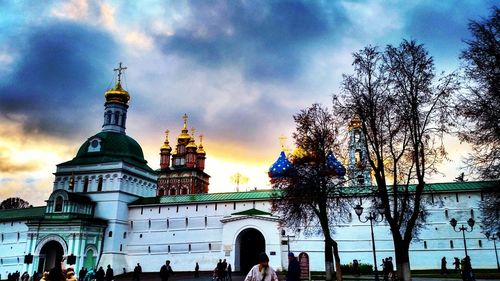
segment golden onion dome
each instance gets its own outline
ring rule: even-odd
[[[348,128],[349,132],[350,131],[353,129],[358,129],[362,127],[362,122],[360,118],[356,115],[355,115],[349,123]]]
[[[113,88],[109,90],[105,93],[106,102],[115,102],[124,104],[128,104],[130,97],[129,93],[125,90],[122,87],[120,82],[117,82],[117,83],[114,88]]]
[[[195,130],[196,129],[192,128],[192,136],[190,138],[188,145],[187,144],[186,148],[192,148],[196,149],[197,147],[196,143],[195,145],[194,132],[195,134]]]
[[[197,154],[207,155],[206,154],[206,153],[204,149],[202,144],[203,136],[204,135],[200,135],[200,143],[196,152],[197,152]]]
[[[163,145],[160,149],[163,150],[165,150],[169,152],[173,150],[172,149],[169,144],[168,138],[169,130],[166,130],[165,133],[166,134],[165,141]]]
[[[188,118],[187,114],[184,114],[183,119],[184,119],[184,123],[183,128],[181,131],[181,133],[178,137],[178,141],[183,140],[187,140],[188,142],[191,138],[192,137],[188,134],[187,123],[187,118]]]

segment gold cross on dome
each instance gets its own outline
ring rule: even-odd
[[[122,71],[127,69],[127,67],[122,67],[122,62],[120,62],[119,65],[119,67],[114,69],[114,71],[117,71],[118,73],[118,83],[122,82],[121,81],[121,79]]]
[[[286,136],[282,134],[279,138],[281,148],[284,149],[285,147],[286,142],[287,138]]]

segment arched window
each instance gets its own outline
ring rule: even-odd
[[[186,188],[182,188],[181,193],[183,195],[187,194],[188,193],[188,189]]]
[[[88,190],[89,181],[88,177],[85,177],[84,182],[83,188],[83,192],[87,192]]]
[[[62,212],[63,208],[63,200],[62,196],[58,196],[55,201],[54,213],[55,212]]]
[[[176,194],[176,190],[173,188],[171,188],[169,194],[170,195],[175,195]]]
[[[103,179],[104,178],[100,177],[98,179],[98,184],[97,191],[102,191],[103,183]]]
[[[108,237],[112,237],[113,233],[114,232],[110,231],[108,233]]]
[[[354,133],[354,142],[360,142],[360,133],[357,129]]]
[[[364,179],[363,175],[358,175],[356,178],[357,184],[360,185],[364,185]]]
[[[424,241],[424,249],[427,249],[427,241]]]
[[[105,115],[105,124],[107,125],[111,123],[112,112],[111,111],[107,111]]]
[[[119,111],[116,111],[114,114],[114,124],[119,125],[119,118],[120,114]]]
[[[123,239],[126,239],[127,235],[127,233],[125,231],[123,234]]]
[[[362,160],[362,153],[360,149],[357,149],[355,152],[355,159],[356,163],[360,163]]]
[[[454,248],[454,245],[452,240],[449,241],[450,244],[450,248]]]

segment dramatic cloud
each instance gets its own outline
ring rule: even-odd
[[[22,54],[12,66],[11,74],[5,77],[0,78],[0,112],[4,117],[17,121],[22,120],[26,130],[50,134],[67,136],[84,125],[88,125],[89,117],[95,118],[96,113],[95,108],[102,106],[102,93],[106,86],[109,87],[112,76],[109,71],[117,60],[117,46],[109,35],[95,29],[72,23],[64,22],[58,22],[43,26],[37,26],[17,39],[9,42],[12,48],[17,46]]]
[[[307,59],[308,48],[316,44],[334,44],[335,40],[342,35],[342,31],[348,22],[340,5],[324,2],[295,1],[194,1],[190,5],[190,13],[184,25],[178,28],[169,36],[161,36],[157,38],[166,54],[175,54],[188,57],[207,67],[218,67],[230,64],[241,66],[246,78],[250,80],[275,80],[282,81],[295,78],[299,75]]]

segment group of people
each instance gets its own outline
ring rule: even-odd
[[[219,259],[219,260],[213,272],[212,280],[223,281],[232,280],[232,269],[231,264],[227,263],[226,259]],[[198,267],[198,263],[196,263],[197,268]]]
[[[460,272],[461,277],[463,281],[471,281],[475,280],[474,273],[473,275],[470,258],[471,257],[467,256],[461,260],[457,257],[454,257],[454,261],[453,263],[454,267],[454,271],[455,273]],[[446,257],[441,258],[441,269],[440,271],[442,275],[447,275],[448,273]]]
[[[382,265],[381,263],[384,281],[392,280],[396,279],[394,277],[394,265],[392,259],[392,257],[387,257],[384,259],[382,259]]]
[[[72,267],[66,268],[65,269],[61,262],[57,262],[55,266],[51,270],[47,272],[43,272],[41,275],[35,271],[31,277],[28,272],[24,272],[22,275],[17,271],[11,274],[9,272],[7,281],[93,281],[91,280],[100,281],[112,281],[114,278],[113,270],[109,264],[106,271],[101,267],[97,270],[91,269],[87,270],[84,266],[79,272],[77,277],[76,273]]]
[[[17,271],[13,273],[8,273],[7,278],[8,281],[37,281],[39,280],[37,272],[35,271],[32,277],[30,279],[30,274],[29,276],[28,272],[25,272],[21,275],[19,271]]]

